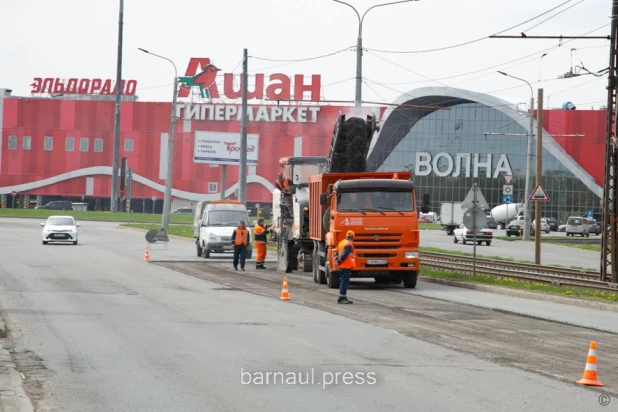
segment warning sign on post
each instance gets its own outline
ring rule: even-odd
[[[535,188],[532,193],[529,199],[530,201],[543,202],[549,202],[550,200],[548,195],[541,183],[539,183]]]

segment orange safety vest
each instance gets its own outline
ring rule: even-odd
[[[266,243],[266,235],[267,231],[265,227],[258,225],[257,225],[254,230],[255,237],[255,243]]]
[[[243,230],[239,228],[236,228],[235,231],[234,246],[238,246],[243,245],[247,246],[248,242],[248,231],[246,228]]]
[[[354,245],[347,239],[345,239],[339,242],[337,249],[339,257],[342,255],[346,247],[346,246],[350,245],[352,249],[351,253],[347,256],[345,260],[341,262],[338,266],[341,269],[356,269],[355,262]]]

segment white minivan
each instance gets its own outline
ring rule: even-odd
[[[215,200],[206,204],[201,218],[198,222],[199,231],[196,242],[197,257],[209,258],[211,253],[233,252],[232,235],[241,220],[245,222],[248,229],[249,227],[249,219],[248,212],[245,206],[238,201],[232,200]],[[246,259],[250,259],[252,255],[252,248],[253,238],[247,248]]]

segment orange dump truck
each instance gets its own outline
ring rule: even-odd
[[[338,243],[344,239],[347,231],[352,230],[355,234],[354,242],[356,258],[356,269],[352,274],[352,278],[373,278],[380,283],[403,283],[406,288],[415,288],[420,267],[418,218],[415,191],[410,172],[363,172],[361,173],[333,173],[310,176],[309,181],[309,211],[310,237],[313,241],[313,278],[316,283],[327,284],[331,288],[339,288],[339,278],[334,258]]]

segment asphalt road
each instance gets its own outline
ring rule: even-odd
[[[600,252],[589,251],[571,247],[566,248],[560,245],[541,243],[541,264],[581,267],[598,271],[600,266]],[[509,257],[518,260],[535,261],[535,243],[533,239],[529,242],[519,241],[509,241],[494,239],[490,246],[482,245],[477,247],[477,255]],[[427,247],[434,247],[448,250],[472,253],[474,248],[471,243],[464,245],[460,242],[455,244],[452,236],[448,236],[444,230],[421,230],[421,245]],[[504,236],[504,230],[493,230],[494,236]],[[548,236],[565,236],[565,233],[551,232]]]
[[[598,405],[599,392],[571,383],[582,376],[589,341],[594,337],[599,343],[600,373],[609,390],[616,391],[618,371],[608,366],[618,364],[618,336],[414,295],[382,290],[357,290],[359,298],[352,307],[334,305],[335,292],[311,282],[305,275],[290,274],[291,303],[278,300],[281,275],[271,271],[232,272],[230,263],[213,263],[197,257],[191,242],[173,241],[166,250],[159,244],[150,249],[152,259],[167,263],[144,263],[144,233],[115,227],[112,223],[83,223],[79,245],[41,245],[38,221],[0,219],[0,308],[9,328],[9,339],[2,342],[24,377],[24,385],[33,404],[41,411],[239,411],[243,410],[356,411],[372,410],[501,411],[542,410],[581,411],[608,410]],[[257,373],[284,372],[289,384],[257,385]],[[570,383],[526,371],[543,368],[546,374],[566,377]],[[303,381],[314,378],[313,385],[290,384],[300,374]]]

